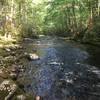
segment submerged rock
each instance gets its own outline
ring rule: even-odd
[[[31,54],[25,53],[25,57],[29,60],[39,60],[40,59],[38,55],[33,53],[34,54],[29,53]]]
[[[33,39],[29,38],[24,38],[24,41],[33,41]]]

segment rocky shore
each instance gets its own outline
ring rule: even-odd
[[[39,59],[38,55],[34,53],[33,54],[31,53],[26,52],[26,51],[23,45],[21,45],[21,43],[19,44],[15,44],[12,46],[5,46],[1,48],[0,49],[0,100],[33,100],[32,96],[30,94],[26,93],[24,89],[25,79],[24,74],[27,64],[29,61]]]

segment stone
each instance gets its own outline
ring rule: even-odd
[[[12,91],[16,88],[16,84],[11,80],[4,80],[0,85],[0,90],[3,91]]]
[[[3,79],[7,79],[9,76],[9,72],[5,71],[7,70],[0,69],[0,77],[5,78]]]
[[[7,90],[9,91],[9,93],[5,98],[4,100],[12,100],[12,97],[13,99],[15,92],[16,94],[17,89],[17,85],[16,84],[12,84],[11,86],[10,84],[11,91]]]
[[[38,60],[39,58],[40,57],[36,54],[29,54],[30,59],[33,60]]]
[[[18,76],[16,73],[11,73],[10,76],[13,80],[16,80]]]
[[[20,72],[20,68],[16,65],[13,65],[12,69],[11,67],[11,72],[15,73],[19,73]]]
[[[12,51],[8,48],[4,49],[8,52]]]
[[[18,95],[17,98],[19,100],[26,100],[26,95],[25,97],[22,93],[22,95]]]
[[[46,35],[39,35],[39,37],[44,37]]]
[[[71,79],[67,79],[66,82],[70,84],[73,84],[73,80]]]

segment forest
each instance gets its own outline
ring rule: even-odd
[[[100,100],[100,77],[97,75],[100,75],[100,63],[99,59],[100,51],[100,0],[0,0],[0,100]],[[53,70],[52,68],[53,65]]]
[[[92,41],[94,43],[98,41],[99,41],[100,34],[99,36],[100,28],[100,1],[98,0],[55,0],[36,0],[38,1],[32,0],[0,0],[0,10],[1,8],[0,15],[0,35],[2,36],[9,37],[15,37],[19,36],[24,37],[30,37],[36,35],[42,34],[51,35],[55,35],[59,36],[70,37],[77,40],[78,39],[83,41],[88,42]]]

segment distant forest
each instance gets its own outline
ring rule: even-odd
[[[1,36],[10,37],[34,37],[34,35],[44,34],[47,35],[54,35],[58,36],[71,37],[71,39],[84,41],[85,42],[99,43],[100,39],[100,0],[0,0],[0,34]]]

